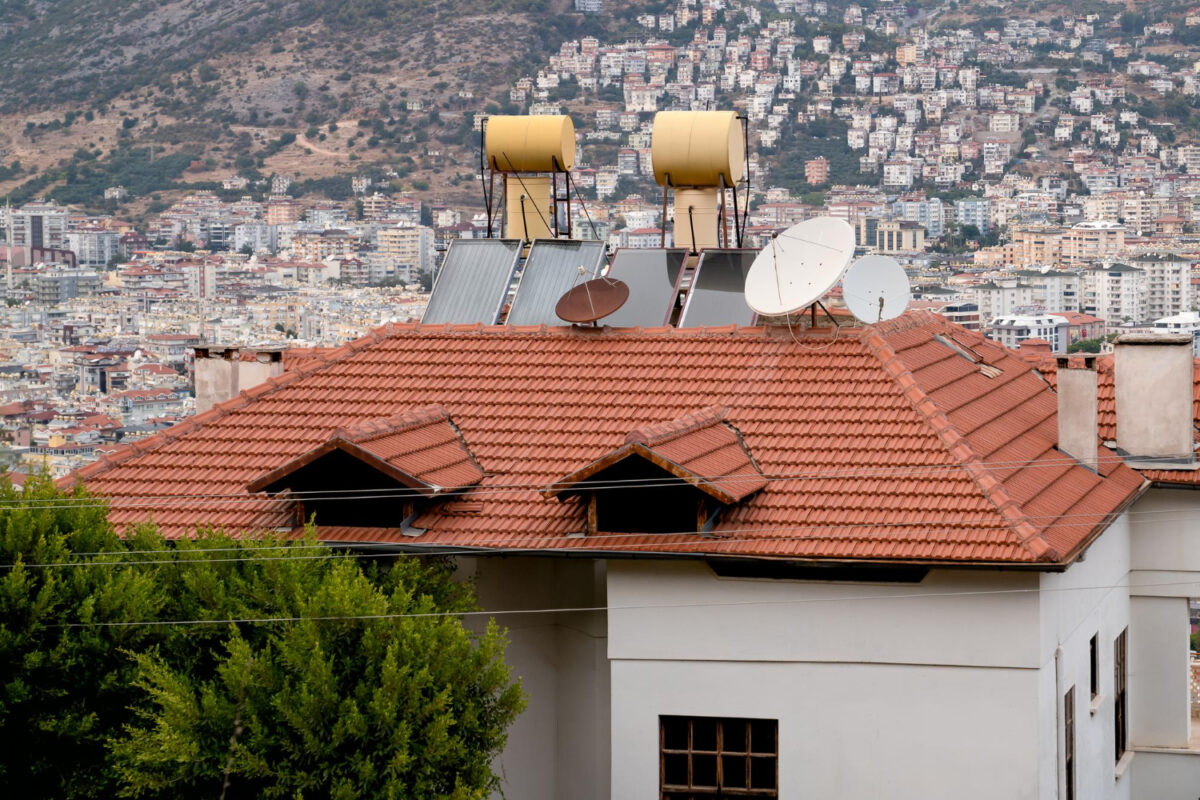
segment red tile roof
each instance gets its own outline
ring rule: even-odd
[[[256,478],[248,484],[249,491],[260,491],[278,482],[293,472],[335,449],[350,453],[392,477],[403,485],[424,490],[428,494],[459,490],[479,483],[484,474],[444,409],[434,405],[384,418],[355,423],[335,431],[329,439],[318,447]]]
[[[286,508],[247,496],[247,483],[319,446],[344,427],[436,402],[450,413],[487,475],[480,487],[426,515],[427,531],[415,540],[395,530],[322,528],[321,537],[429,545],[643,553],[666,552],[840,560],[1053,564],[1070,560],[1136,496],[1144,484],[1137,472],[1110,460],[1099,476],[1056,450],[1056,397],[1022,358],[931,313],[912,312],[879,326],[804,333],[783,328],[633,329],[393,325],[313,360],[161,433],[103,458],[79,472],[89,488],[111,498],[110,518],[119,528],[151,517],[168,536],[186,535],[200,522],[247,530],[292,524]],[[769,483],[767,487],[723,513],[710,534],[615,534],[568,538],[583,527],[583,503],[545,500],[538,490],[623,444],[632,425],[665,422],[713,405],[723,406]]]
[[[581,469],[558,480],[543,492],[543,496],[564,498],[572,494],[581,484],[626,458],[636,456],[648,459],[672,474],[726,504],[737,503],[768,485],[736,430],[724,423],[726,408],[712,407],[668,422],[652,424],[636,429],[626,436],[624,444]]]

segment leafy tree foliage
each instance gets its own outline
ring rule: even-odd
[[[448,565],[407,558],[366,563],[331,552],[312,541],[236,540],[212,530],[171,546],[148,525],[121,539],[107,523],[104,506],[80,491],[65,496],[43,479],[19,493],[6,484],[0,492],[0,731],[0,782],[18,797],[244,798],[484,798],[497,786],[489,764],[505,743],[505,731],[524,703],[503,662],[504,638],[493,623],[480,633],[468,633],[457,614],[475,608],[469,589],[452,581]]]

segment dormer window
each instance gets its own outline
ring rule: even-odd
[[[711,528],[724,508],[741,502],[767,484],[739,433],[724,421],[725,409],[714,407],[665,423],[646,426],[630,432],[623,445],[542,490],[545,497],[563,500],[582,498],[586,511],[585,532],[679,533],[702,532]]]
[[[247,487],[251,492],[287,493],[294,497],[299,515],[305,521],[314,514],[318,524],[327,526],[380,527],[399,528],[434,501],[480,483],[484,474],[446,411],[436,405],[389,417],[369,420],[336,430],[324,443],[254,480]]]

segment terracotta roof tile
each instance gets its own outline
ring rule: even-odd
[[[414,543],[436,546],[685,553],[814,559],[1050,564],[1072,558],[1142,487],[1140,475],[1120,464],[1098,477],[1056,450],[1055,396],[1024,360],[930,313],[913,312],[874,327],[803,333],[760,328],[721,330],[547,328],[523,333],[505,327],[394,325],[286,373],[258,398],[240,397],[197,418],[185,433],[164,432],[136,450],[127,448],[81,474],[89,488],[111,498],[110,518],[119,527],[152,517],[168,535],[184,535],[203,522],[244,530],[288,524],[278,501],[246,493],[246,484],[362,424],[438,403],[453,419],[486,475],[477,488],[426,515],[429,527]],[[613,451],[639,425],[650,439],[665,425],[713,405],[726,409],[723,424],[737,431],[767,481],[762,490],[726,509],[709,536],[664,534],[568,537],[583,527],[584,504],[544,499],[538,490]],[[326,538],[400,541],[399,531],[327,529]]]
[[[762,475],[738,432],[725,422],[726,408],[714,406],[670,421],[650,424],[635,429],[624,437],[624,444],[581,469],[561,478],[543,492],[543,496],[564,499],[591,479],[629,457],[647,458],[676,477],[728,504],[739,502],[767,485],[767,481]]]

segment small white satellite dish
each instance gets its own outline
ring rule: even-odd
[[[896,260],[887,256],[871,255],[860,259],[850,266],[843,279],[842,287],[845,304],[854,316],[863,323],[872,324],[897,317],[906,310],[911,300],[911,291],[908,277],[903,268]]]
[[[748,272],[745,288],[745,299],[750,308],[761,315],[776,316],[798,312],[815,302],[833,287],[846,271],[854,252],[855,240],[853,228],[845,221],[829,217],[821,217],[804,221],[775,236],[756,258]]]

